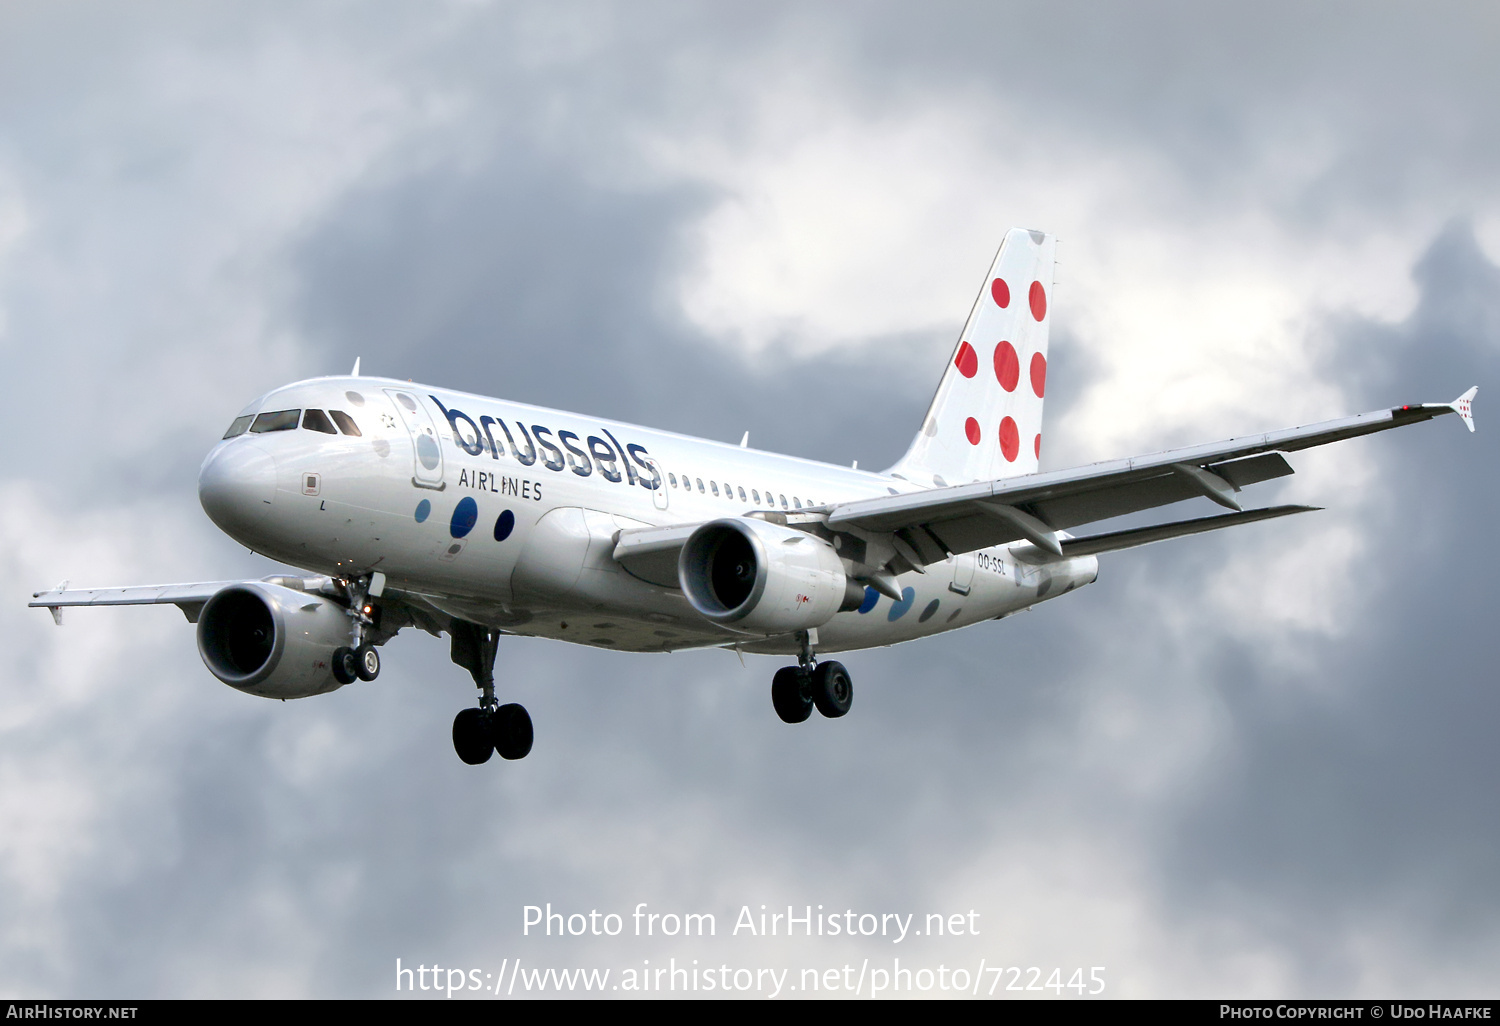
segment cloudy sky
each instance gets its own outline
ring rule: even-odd
[[[933,967],[1103,968],[1109,995],[1493,996],[1500,926],[1494,531],[1500,354],[1500,16],[1481,4],[903,4],[7,4],[0,5],[0,346],[11,383],[0,421],[14,446],[0,488],[0,993],[10,996],[390,996],[402,965],[640,968],[676,960],[741,968]],[[911,438],[1000,237],[1015,224],[1060,236],[1045,469],[1410,402],[1448,400],[1478,383],[1476,436],[1452,418],[1295,457],[1296,477],[1258,488],[1255,502],[1308,501],[1325,512],[1103,557],[1098,584],[1005,622],[847,658],[858,696],[849,718],[787,727],[773,716],[767,682],[780,661],[714,652],[633,658],[520,638],[504,644],[496,676],[537,721],[536,751],[521,763],[465,767],[453,756],[448,727],[474,689],[438,639],[402,635],[388,646],[381,680],[305,701],[270,704],[216,683],[175,608],[73,611],[63,629],[23,603],[36,588],[260,576],[276,569],[216,532],[195,499],[197,465],[240,406],[277,384],[349,368],[504,396],[839,462],[888,466]],[[730,935],[738,910],[761,905],[875,913],[978,912],[979,936],[807,940]],[[523,906],[548,903],[564,912],[713,912],[713,939],[522,937]]]

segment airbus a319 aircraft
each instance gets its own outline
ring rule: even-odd
[[[523,706],[498,702],[493,672],[497,648],[505,635],[538,636],[620,651],[655,653],[710,646],[795,657],[771,682],[773,709],[787,723],[847,714],[854,694],[842,664],[819,656],[902,642],[1007,616],[1095,581],[1100,553],[1314,509],[1294,504],[1244,510],[1238,495],[1247,486],[1294,473],[1283,454],[1456,412],[1472,432],[1473,388],[1451,403],[1400,406],[1351,417],[1059,471],[1039,472],[1055,240],[1042,232],[1015,229],[1007,233],[906,455],[886,472],[858,471],[707,440],[435,387],[357,375],[316,378],[279,388],[246,405],[206,457],[198,477],[201,506],[221,529],[251,549],[306,572],[239,581],[38,592],[30,604],[60,614],[68,606],[172,603],[195,625],[200,656],[217,679],[248,694],[285,699],[322,694],[380,673],[379,648],[407,626],[450,636],[452,660],[473,675],[480,699],[453,721],[453,745],[465,763],[523,758],[533,746],[532,721]],[[1073,528],[1197,497],[1230,512],[1077,537]]]

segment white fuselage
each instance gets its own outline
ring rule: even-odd
[[[920,489],[902,479],[549,409],[387,379],[333,376],[301,382],[271,392],[242,412],[245,417],[283,410],[338,412],[356,423],[359,435],[307,429],[246,431],[221,441],[207,456],[200,477],[200,496],[207,512],[225,532],[256,551],[316,573],[347,577],[374,571],[448,615],[513,632],[630,651],[663,651],[708,645],[735,645],[749,652],[796,652],[793,638],[749,635],[709,622],[694,610],[678,588],[649,583],[627,572],[611,555],[621,529],[704,522],[764,510],[783,512]],[[1097,558],[1052,559],[1023,542],[959,555],[898,579],[902,602],[870,592],[860,610],[841,613],[819,628],[818,651],[835,652],[896,643],[1002,616],[1094,580]]]

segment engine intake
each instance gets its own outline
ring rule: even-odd
[[[341,686],[332,674],[332,652],[350,641],[350,620],[345,609],[328,598],[265,582],[247,582],[224,587],[206,602],[198,618],[197,645],[206,667],[222,682],[246,693],[272,698],[299,698],[330,692]]]
[[[694,609],[706,618],[734,630],[763,635],[783,634],[820,626],[841,611],[859,607],[864,588],[848,580],[842,561],[830,543],[806,532],[752,518],[735,518],[713,521],[695,530],[681,550],[678,567],[679,584]]]

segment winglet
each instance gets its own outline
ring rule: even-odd
[[[1418,409],[1431,412],[1425,416],[1429,417],[1449,412],[1457,413],[1472,434],[1475,430],[1472,412],[1472,402],[1478,391],[1478,386],[1471,388],[1451,403],[1425,403],[1418,407],[1402,407],[1398,410]]]
[[[47,606],[53,618],[56,626],[62,626],[62,610],[60,606]],[[64,591],[69,587],[70,580],[62,580],[54,590],[56,592],[60,592]],[[35,595],[32,597],[39,597],[39,595]]]
[[[1478,392],[1478,386],[1471,388],[1449,405],[1461,418],[1471,433],[1475,432],[1475,426],[1472,414],[1472,402]]]

